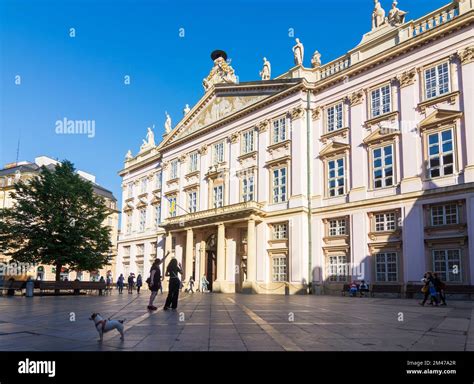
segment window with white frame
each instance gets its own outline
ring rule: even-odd
[[[339,196],[345,194],[345,179],[344,158],[337,159],[328,161],[328,193],[329,197]]]
[[[188,211],[191,212],[196,212],[197,208],[197,191],[190,191],[188,194]]]
[[[170,164],[170,180],[178,178],[178,160],[176,159],[174,160],[172,160]]]
[[[175,196],[171,196],[168,198],[169,206],[169,216],[171,217],[175,217],[177,214],[177,197]]]
[[[429,99],[437,97],[447,93],[449,93],[450,86],[449,67],[448,62],[443,63],[425,70],[424,74],[425,76],[425,95],[426,99]]]
[[[129,235],[131,234],[132,230],[132,213],[131,211],[126,213],[126,234]]]
[[[454,174],[454,154],[453,131],[451,128],[440,132],[433,133],[428,135],[428,177],[432,178]]]
[[[398,281],[398,273],[397,252],[380,252],[375,255],[376,277],[376,282],[394,282]]]
[[[273,120],[273,128],[272,135],[273,143],[275,144],[286,140],[287,138],[286,123],[286,119],[287,118],[284,117]]]
[[[126,258],[130,257],[130,246],[125,246],[127,247],[123,247],[123,257]]]
[[[136,247],[136,255],[139,256],[143,256],[144,254],[144,244],[137,244]]]
[[[255,135],[254,134],[254,130],[250,130],[245,132],[242,134],[242,150],[243,154],[246,154],[254,151],[254,139]]]
[[[287,280],[287,260],[286,256],[273,256],[272,259],[272,281],[275,282],[286,282]]]
[[[159,172],[155,174],[155,188],[157,189],[161,189],[161,176],[162,176],[161,172]]]
[[[224,185],[219,185],[213,188],[213,202],[214,208],[218,208],[223,206],[223,196],[224,198],[223,189]]]
[[[391,88],[389,84],[388,84],[376,89],[371,91],[371,114],[372,118],[374,118],[387,113],[391,112]]]
[[[161,217],[161,206],[162,205],[158,204],[154,206],[155,218],[155,226],[158,227],[160,223]]]
[[[458,208],[457,204],[446,204],[442,205],[438,205],[430,207],[431,219],[431,226],[441,226],[455,224],[459,224],[459,219]]]
[[[372,149],[373,163],[373,186],[375,189],[387,187],[392,186],[394,182],[393,161],[393,145],[390,144],[383,147],[377,148]]]
[[[128,183],[127,186],[127,194],[128,198],[134,197],[133,196],[133,183]]]
[[[327,272],[329,281],[338,282],[342,282],[347,281],[348,273],[347,269],[346,256],[344,255],[336,255],[332,256],[328,256],[327,260],[328,262],[328,270]]]
[[[218,164],[224,162],[224,142],[219,142],[221,143],[214,144],[213,147],[213,164]]]
[[[272,224],[272,239],[275,240],[284,240],[288,239],[288,224],[286,223],[279,223],[275,224]]]
[[[378,232],[392,231],[396,229],[396,214],[393,212],[386,212],[382,213],[378,213],[374,215],[375,221],[375,231]]]
[[[140,186],[140,193],[146,193],[147,189],[147,178],[145,177],[141,179]]]
[[[461,249],[443,249],[441,250],[432,250],[433,260],[433,271],[438,274],[438,276],[442,281],[451,282],[462,282],[461,265]]]
[[[327,131],[330,132],[340,129],[343,127],[343,104],[342,102],[335,105],[331,106],[327,108]]]
[[[282,167],[273,169],[273,203],[285,202],[287,199],[287,167],[286,166]]]
[[[146,222],[146,208],[141,208],[139,211],[139,231],[142,232],[145,230]]]
[[[198,170],[198,152],[196,151],[197,152],[192,152],[189,156],[189,172],[194,172]]]
[[[255,196],[254,195],[254,176],[252,175],[247,175],[242,178],[242,199],[244,202],[249,201],[253,201]]]
[[[346,219],[332,219],[330,220],[329,221],[329,236],[338,236],[345,235],[346,233]]]

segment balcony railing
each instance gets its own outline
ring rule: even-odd
[[[196,212],[174,217],[170,217],[164,220],[164,225],[178,225],[185,222],[192,221],[201,220],[213,217],[237,213],[245,211],[254,210],[260,211],[263,210],[263,205],[254,201],[247,201],[249,202],[244,202],[206,210]]]
[[[350,56],[346,55],[322,66],[320,70],[321,70],[321,79],[324,79],[350,67],[351,63]]]

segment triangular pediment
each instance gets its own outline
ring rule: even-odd
[[[177,125],[164,139],[160,146],[161,147],[181,139],[216,123],[225,120],[229,117],[238,114],[253,105],[282,92],[296,85],[297,82],[284,80],[272,80],[259,82],[243,83],[232,85],[219,85],[211,88]]]
[[[457,119],[461,118],[463,114],[461,111],[441,109],[438,109],[432,113],[420,122],[418,126],[420,130],[424,130],[435,127],[441,126],[447,124],[453,123]]]
[[[372,144],[392,140],[394,136],[399,135],[400,131],[397,129],[382,128],[378,128],[375,130],[365,138],[363,140],[365,144]]]
[[[328,144],[320,151],[319,156],[323,157],[338,153],[343,152],[350,149],[350,145],[349,144],[341,143],[334,141],[333,141]]]

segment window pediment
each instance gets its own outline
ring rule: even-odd
[[[441,126],[450,124],[454,123],[458,119],[459,119],[463,116],[463,112],[455,110],[438,109],[432,113],[419,123],[418,126],[421,131],[423,131],[434,128],[437,128]]]
[[[400,135],[400,131],[397,129],[377,128],[377,129],[365,138],[364,137],[363,141],[365,144],[370,146],[371,145],[379,144],[385,142],[392,142],[395,137],[399,135]]]
[[[332,141],[321,150],[319,154],[320,157],[328,157],[328,156],[346,152],[350,150],[350,146],[349,144],[341,143],[334,141]]]

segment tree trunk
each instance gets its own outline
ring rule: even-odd
[[[60,277],[62,268],[62,265],[58,263],[56,265],[56,272],[55,281],[58,282],[60,281]],[[59,295],[60,294],[60,290],[59,289],[55,289],[55,295]]]

